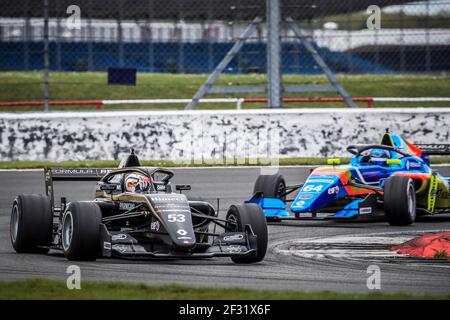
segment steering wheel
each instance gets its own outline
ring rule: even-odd
[[[403,156],[410,156],[409,154],[404,152],[397,148],[391,146],[383,145],[349,145],[346,150],[350,153],[356,156],[360,156],[364,151],[371,149],[379,149],[391,151],[395,152]]]

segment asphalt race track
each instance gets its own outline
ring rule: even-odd
[[[384,221],[368,222],[336,222],[332,221],[314,222],[293,222],[269,225],[269,251],[262,263],[251,265],[235,265],[229,258],[218,258],[210,260],[170,261],[133,261],[106,259],[99,259],[95,262],[76,262],[81,268],[82,280],[99,280],[139,282],[155,284],[172,283],[199,286],[241,287],[261,289],[286,289],[310,291],[327,290],[342,292],[369,292],[366,283],[368,276],[367,269],[369,265],[377,264],[381,271],[381,292],[403,292],[419,294],[450,294],[450,261],[433,262],[396,256],[389,252],[387,243],[409,238],[424,231],[450,230],[450,215],[420,218],[412,227],[391,227]],[[9,237],[10,206],[15,195],[22,193],[44,193],[43,171],[0,171],[0,280],[32,278],[67,279],[66,268],[74,262],[67,261],[59,252],[52,252],[48,255],[17,255],[12,248]],[[259,172],[259,168],[200,168],[196,169],[175,169],[174,183],[190,183],[192,187],[191,195],[209,199],[220,197],[221,216],[225,214],[227,206],[234,203],[240,203],[251,195],[253,184]],[[95,182],[60,183],[56,184],[56,198],[61,194],[67,196],[68,200],[86,200],[92,198]],[[280,169],[289,184],[303,182],[309,171],[309,167],[286,167]],[[450,176],[450,167],[440,167],[439,171]]]

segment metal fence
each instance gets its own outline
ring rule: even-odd
[[[51,72],[104,72],[112,68],[134,68],[139,73],[176,74],[208,74],[214,70],[253,19],[258,16],[266,18],[266,0],[110,0],[22,0],[10,1],[0,0],[0,71],[35,71],[45,69],[45,38],[44,7],[48,2],[48,67]],[[312,39],[316,50],[333,72],[340,74],[374,74],[445,73],[450,71],[450,0],[434,0],[410,2],[399,0],[366,1],[362,0],[332,1],[326,0],[280,0],[281,74],[286,75],[308,75],[321,74],[322,70],[284,19],[291,15],[306,35]],[[230,75],[261,74],[246,82],[253,84],[265,84],[268,70],[267,55],[267,22],[262,22],[222,72]],[[59,86],[66,84],[66,90],[70,90],[79,81],[96,85],[95,77],[78,79],[60,76]],[[190,97],[200,83],[193,81],[187,93],[177,97]],[[142,97],[130,90],[131,97]],[[382,9],[377,16],[377,8]]]

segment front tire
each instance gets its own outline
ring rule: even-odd
[[[233,222],[233,224],[227,224],[232,231],[239,232],[245,232],[245,225],[250,225],[254,233],[257,237],[257,252],[256,256],[246,257],[231,257],[233,262],[243,264],[259,262],[263,260],[267,250],[268,236],[267,225],[263,210],[256,204],[245,204],[241,205],[232,205],[229,209],[227,213],[226,219]]]
[[[97,204],[90,202],[73,202],[69,204],[62,221],[62,238],[61,236],[63,250],[65,257],[70,260],[81,261],[85,260],[90,261],[94,261],[100,252],[100,226],[102,218],[101,210]]]
[[[387,179],[386,180],[384,188],[384,207],[387,221],[390,225],[397,226],[403,226],[412,224],[416,218],[416,196],[414,183],[411,178],[404,176],[392,176]]]
[[[51,202],[50,197],[38,194],[20,195],[16,197],[13,203],[11,214],[10,227],[10,234],[12,246],[17,253],[45,253],[49,251],[47,247],[51,245],[52,237],[53,216],[51,206]]]
[[[262,193],[265,198],[274,198],[282,200],[284,202],[286,202],[286,183],[284,177],[280,174],[275,174],[273,175],[259,175],[255,183],[253,193],[254,194],[263,192]],[[266,217],[267,222],[275,222],[281,220],[276,217]]]
[[[284,177],[280,174],[275,174],[273,175],[259,175],[255,183],[253,193],[257,193],[262,192],[265,198],[277,198],[285,202],[286,200],[286,183]]]

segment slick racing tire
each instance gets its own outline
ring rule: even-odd
[[[226,217],[227,221],[233,222],[233,224],[227,224],[231,231],[240,232],[245,232],[245,225],[250,225],[254,233],[257,237],[257,252],[256,256],[242,257],[231,257],[232,261],[236,263],[246,264],[249,263],[254,263],[262,261],[267,251],[268,237],[267,223],[262,209],[256,204],[245,204],[241,205],[232,205],[229,209]]]
[[[390,225],[397,226],[403,226],[412,224],[416,218],[416,198],[414,182],[411,178],[403,176],[393,176],[386,179],[384,190],[384,207],[387,221]]]
[[[63,251],[66,258],[70,260],[81,261],[94,261],[100,252],[100,226],[102,218],[101,210],[97,204],[89,202],[72,202],[69,205],[63,217],[62,224],[61,238]]]
[[[284,177],[280,174],[275,174],[273,175],[259,175],[255,183],[253,193],[254,194],[258,192],[262,192],[265,198],[276,198],[280,199],[285,202],[286,198],[286,183]]]
[[[255,183],[253,193],[254,194],[261,192],[265,198],[276,198],[282,200],[284,203],[286,200],[286,183],[284,177],[280,174],[276,174],[272,175],[259,175]],[[276,217],[266,217],[268,222],[278,221],[279,219]]]
[[[10,234],[12,246],[17,253],[45,253],[49,251],[47,247],[51,245],[52,237],[53,216],[51,206],[51,202],[50,197],[38,194],[20,195],[16,197],[13,203],[11,214],[10,227]]]

